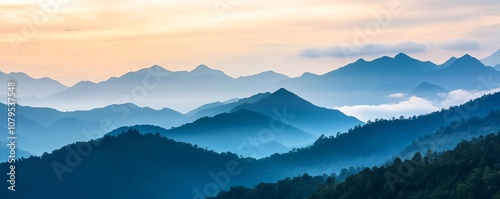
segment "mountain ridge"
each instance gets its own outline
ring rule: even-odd
[[[319,107],[291,92],[283,88],[281,88],[261,100],[254,103],[248,103],[242,104],[232,109],[231,113],[242,109],[246,109],[259,112],[272,118],[275,117],[282,118],[290,124],[318,136],[322,134],[331,135],[341,132],[347,131],[351,127],[364,123],[355,118],[348,116],[337,110]]]

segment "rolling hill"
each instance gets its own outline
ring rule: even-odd
[[[6,74],[7,73],[0,72],[0,82],[3,85],[7,85],[7,82],[12,80],[17,82],[16,90],[18,98],[24,100],[33,100],[31,101],[39,100],[53,94],[61,92],[69,88],[54,80],[48,77],[40,78],[34,78],[24,73],[20,72],[14,72]],[[4,103],[7,95],[2,93],[0,102]]]
[[[145,125],[120,128],[111,132],[110,135],[115,135],[129,129],[138,129],[141,133],[154,132],[158,132],[162,135],[177,141],[190,143],[205,148],[211,149],[220,152],[232,152],[245,157],[251,157],[258,158],[265,157],[278,152],[287,152],[290,147],[296,147],[306,145],[315,141],[317,137],[280,121],[268,117],[263,114],[243,109],[232,113],[224,113],[211,117],[205,117],[178,127],[166,130],[159,127]]]
[[[64,112],[49,108],[41,108],[18,105],[16,118],[18,126],[17,130],[19,135],[24,137],[19,144],[20,148],[38,155],[55,149],[76,141],[84,141],[101,137],[106,133],[121,126],[128,126],[138,124],[143,124],[160,125],[167,128],[174,126],[178,126],[184,123],[187,118],[183,115],[170,109],[165,108],[160,110],[156,110],[145,107],[141,107],[131,104],[109,105],[108,106],[85,111],[78,111]],[[6,120],[6,114],[1,114],[0,118]],[[6,105],[0,103],[0,107],[6,109]],[[0,124],[1,127],[5,124]]]
[[[338,132],[344,132],[357,125],[364,124],[354,117],[347,116],[340,111],[319,107],[305,100],[285,89],[281,88],[270,95],[254,103],[246,103],[238,106],[232,109],[232,112],[244,109],[250,110],[261,113],[272,118],[279,118],[284,122],[318,136],[322,134],[329,135],[334,135]]]

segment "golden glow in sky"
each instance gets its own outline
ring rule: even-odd
[[[407,0],[388,0],[384,1],[362,0],[349,1],[345,0],[278,0],[274,1],[254,0],[180,0],[45,0],[41,1],[25,0],[0,0],[0,72],[25,72],[34,77],[50,77],[70,86],[81,80],[99,81],[131,71],[157,64],[171,70],[190,70],[202,63],[235,77],[271,70],[293,76],[299,76],[304,72],[323,73],[328,72],[360,57],[369,59],[384,55],[394,55],[398,51],[405,52],[414,57],[441,63],[451,56],[460,56],[466,52],[481,59],[497,50],[500,45],[500,3],[496,0],[470,1],[462,0],[423,1]],[[356,49],[360,51],[345,58],[345,49]]]

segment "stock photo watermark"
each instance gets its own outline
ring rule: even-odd
[[[51,20],[57,16],[61,11],[62,6],[66,5],[69,0],[41,0],[37,1],[38,5],[38,10],[18,16],[18,17],[22,18],[22,27],[19,31],[15,32],[11,32],[7,35],[13,50],[16,54],[20,52],[21,46],[26,44],[33,39],[39,34],[40,30],[47,26]]]
[[[16,96],[17,90],[16,92],[17,86],[16,81],[11,80],[7,84],[7,130],[8,134],[7,138],[8,142],[7,146],[9,150],[9,153],[7,161],[9,165],[9,171],[7,174],[8,178],[7,182],[9,183],[8,190],[15,191],[16,183],[16,150],[17,142],[16,144],[17,139],[16,124],[16,108],[17,100]]]
[[[212,3],[212,5],[219,18],[220,21],[224,21],[225,20],[225,16],[229,13],[232,12],[244,2],[244,0],[214,0]]]

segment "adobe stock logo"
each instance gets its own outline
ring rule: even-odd
[[[16,33],[12,32],[8,34],[8,38],[11,45],[13,49],[16,54],[20,52],[21,44],[25,44],[36,37],[39,33],[41,29],[48,25],[49,21],[55,17],[59,14],[62,6],[67,4],[69,0],[39,0],[38,3],[39,9],[33,12],[26,14],[23,16],[15,16],[21,18],[22,22],[22,27],[20,31]]]

